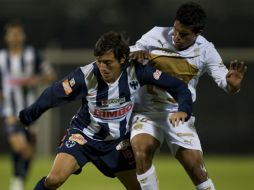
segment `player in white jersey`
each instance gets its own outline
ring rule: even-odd
[[[35,190],[39,190],[56,189],[66,181],[71,174],[78,174],[87,163],[91,162],[105,175],[109,177],[117,177],[127,190],[139,190],[140,186],[136,178],[135,161],[131,148],[129,140],[130,136],[129,127],[129,122],[133,107],[135,95],[142,85],[149,84],[156,85],[172,94],[179,104],[179,108],[174,115],[175,118],[181,120],[189,120],[192,108],[192,103],[191,94],[187,86],[180,80],[165,73],[163,73],[149,65],[144,66],[133,60],[129,60],[129,46],[123,36],[115,32],[109,32],[101,36],[97,42],[94,49],[94,53],[96,61],[79,68],[60,81],[47,88],[33,104],[20,112],[20,120],[24,125],[29,125],[39,117],[44,112],[50,108],[58,106],[78,99],[82,99],[80,108],[72,119],[66,135],[63,139],[58,149],[58,152],[51,170],[48,176],[41,179],[36,185]]]
[[[225,67],[221,58],[213,44],[207,41],[201,34],[205,25],[206,15],[202,8],[196,3],[189,2],[182,5],[177,12],[173,27],[155,27],[142,36],[131,49],[133,58],[142,61],[149,59],[149,63],[156,68],[175,76],[187,83],[192,95],[193,102],[196,100],[196,88],[200,76],[206,72],[212,77],[219,87],[229,93],[234,93],[238,91],[246,69],[245,64],[235,61],[231,64],[229,70]],[[139,98],[134,108],[136,113],[141,113],[134,117],[131,133],[131,142],[137,165],[137,176],[143,190],[158,190],[158,184],[154,167],[152,161],[155,151],[162,144],[164,137],[172,152],[182,165],[198,190],[215,190],[214,186],[205,168],[202,151],[199,138],[194,126],[195,118],[193,115],[189,121],[174,125],[168,122],[167,115],[165,111],[173,113],[178,109],[178,105],[172,96],[159,88],[152,86],[145,86],[139,92]]]
[[[19,22],[15,21],[16,22],[11,22],[6,25],[4,38],[6,43],[6,47],[0,51],[0,61],[1,83],[1,102],[3,105],[3,112],[5,119],[5,123],[8,141],[9,141],[12,155],[13,169],[13,175],[10,188],[12,190],[22,190],[24,185],[24,181],[27,175],[34,150],[34,142],[35,134],[31,131],[24,131],[17,123],[18,119],[17,118],[19,111],[31,104],[35,99],[37,86],[44,83],[49,83],[53,78],[53,71],[45,62],[33,47],[25,45],[25,39],[26,37],[23,26]]]

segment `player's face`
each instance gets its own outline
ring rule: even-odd
[[[96,57],[96,62],[102,76],[103,80],[109,83],[115,82],[118,78],[120,76],[121,72],[122,71],[121,66],[124,62],[124,60],[123,58],[120,62],[119,60],[115,58],[114,53],[111,51],[110,51],[101,56]]]
[[[6,42],[9,47],[18,47],[23,45],[25,40],[25,34],[23,28],[18,26],[14,26],[16,27],[9,27],[6,32],[5,39]]]
[[[183,50],[187,48],[192,45],[195,41],[197,37],[200,33],[196,33],[192,32],[191,28],[190,26],[186,26],[182,24],[177,20],[174,22],[173,29],[173,39],[175,47],[179,50]]]

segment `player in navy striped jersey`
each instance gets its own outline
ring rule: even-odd
[[[78,174],[87,162],[91,162],[105,175],[109,177],[117,177],[127,190],[139,190],[140,186],[136,178],[135,162],[129,140],[130,136],[129,131],[129,122],[133,107],[135,95],[141,86],[148,84],[159,86],[172,94],[179,103],[179,108],[175,115],[177,119],[184,121],[189,119],[192,108],[191,94],[186,85],[181,81],[149,66],[144,66],[129,60],[129,45],[121,34],[114,32],[110,32],[101,36],[97,42],[94,49],[94,53],[96,61],[77,69],[62,80],[47,88],[37,100],[35,103],[20,112],[20,121],[24,124],[29,126],[33,122],[44,112],[49,109],[78,99],[82,99],[82,105],[72,119],[66,135],[63,139],[51,170],[48,176],[41,179],[36,185],[35,190],[56,189],[65,182],[72,173]]]
[[[247,68],[243,62],[234,61],[230,66],[229,71],[225,66],[220,56],[212,43],[206,40],[201,34],[204,28],[206,20],[206,15],[203,9],[197,3],[187,2],[180,6],[176,14],[173,27],[160,27],[156,26],[142,36],[131,49],[133,57],[141,61],[146,57],[150,57],[150,62],[153,66],[181,79],[187,84],[192,94],[193,101],[196,101],[196,87],[201,76],[206,72],[212,77],[219,87],[229,93],[234,93],[238,91]],[[202,150],[199,138],[194,125],[195,117],[193,116],[186,122],[176,127],[167,121],[167,116],[165,112],[173,113],[178,109],[178,105],[172,96],[159,88],[146,86],[139,91],[139,100],[135,106],[134,112],[138,112],[137,118],[134,117],[133,127],[131,131],[131,142],[136,160],[137,168],[137,176],[141,184],[143,190],[157,190],[158,186],[156,174],[152,161],[155,152],[162,143],[165,139],[172,152],[182,165],[198,190],[215,190],[212,180],[209,177],[204,164]]]
[[[31,104],[35,100],[36,92],[36,87],[41,84],[47,84],[54,79],[54,74],[52,68],[42,59],[37,50],[30,46],[26,46],[25,43],[26,35],[22,24],[16,21],[7,24],[5,28],[5,36],[6,48],[0,51],[0,61],[1,83],[1,102],[3,105],[3,111],[8,139],[12,153],[13,169],[14,170],[10,188],[12,190],[22,190],[24,185],[24,181],[27,175],[30,163],[34,150],[34,132],[30,131],[26,131],[18,125],[17,118],[19,111]]]

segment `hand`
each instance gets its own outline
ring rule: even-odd
[[[30,87],[36,87],[40,82],[40,77],[36,76],[32,76],[30,77],[25,80],[24,79],[23,86]]]
[[[247,69],[247,67],[243,61],[239,62],[238,60],[235,60],[230,62],[229,71],[226,76],[226,78],[229,90],[233,93],[240,89],[240,86],[242,81],[244,77],[244,75]]]
[[[142,51],[138,51],[132,52],[130,54],[130,58],[134,60],[136,60],[141,63],[146,64],[149,59],[151,58],[149,52],[141,50]]]
[[[187,117],[187,113],[183,112],[176,112],[172,114],[169,119],[170,120],[170,124],[171,122],[175,128],[176,125],[176,127],[178,126],[180,121],[183,123],[184,123]]]

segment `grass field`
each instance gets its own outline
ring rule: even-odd
[[[216,186],[216,190],[241,190],[243,189],[250,190],[254,189],[254,156],[206,156],[206,162],[207,168]],[[171,157],[162,156],[155,158],[155,163],[160,183],[160,190],[192,190],[196,189],[192,185],[188,177],[176,160]],[[59,189],[62,190],[113,190],[125,190],[118,181],[117,179],[106,178],[101,174],[89,163],[83,170],[82,174],[75,176],[74,175]],[[34,185],[40,178],[48,173],[53,160],[53,158],[35,158],[26,186],[26,190],[32,190]],[[0,190],[8,190],[9,179],[11,171],[11,166],[8,156],[0,156]]]

